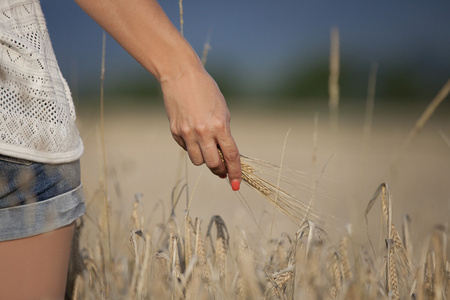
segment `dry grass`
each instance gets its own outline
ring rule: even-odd
[[[255,159],[241,155],[242,180],[250,187],[261,195],[277,210],[283,214],[295,224],[300,227],[308,220],[315,222],[322,222],[321,226],[326,226],[319,212],[312,208],[310,202],[304,201],[310,199],[302,199],[286,191],[282,186],[299,188],[305,191],[310,191],[310,187],[303,184],[301,179],[305,174],[287,169],[284,170],[277,166],[261,160]],[[314,190],[311,197],[313,198],[318,191]]]
[[[105,190],[106,182],[101,180],[100,189],[95,195],[100,198],[100,213],[88,213],[84,220],[77,225],[78,230],[75,236],[67,297],[73,299],[409,299],[446,299],[450,288],[450,263],[448,259],[449,248],[447,242],[448,228],[438,224],[414,253],[409,216],[403,216],[401,232],[395,227],[392,195],[388,184],[381,183],[368,203],[365,213],[368,243],[362,245],[357,242],[351,230],[342,224],[340,230],[331,228],[321,212],[312,207],[310,200],[318,193],[327,194],[314,186],[304,185],[305,173],[282,168],[264,161],[242,156],[242,178],[245,183],[294,223],[298,229],[294,234],[284,233],[280,237],[265,239],[254,239],[251,232],[238,227],[233,236],[229,231],[226,220],[219,215],[214,215],[207,226],[205,235],[201,219],[191,217],[190,198],[184,215],[177,217],[175,208],[183,192],[172,192],[172,208],[168,217],[163,213],[156,225],[150,226],[150,220],[146,219],[141,208],[141,195],[136,195],[129,219],[129,242],[120,238],[119,227],[112,222],[111,211]],[[374,237],[368,233],[372,225],[368,217],[373,214],[378,200],[381,219],[379,243],[373,243]],[[310,198],[297,196],[287,190],[293,187],[298,190],[306,191]],[[422,116],[415,128],[422,127],[431,114],[427,112],[426,119]],[[252,209],[242,197],[250,214]],[[446,97],[448,90],[445,95],[439,94],[439,101]],[[89,222],[93,230],[82,225]],[[409,145],[411,134],[407,140]]]
[[[204,236],[200,219],[193,220],[187,210],[184,216],[184,230],[179,227],[176,216],[172,215],[166,223],[161,223],[153,228],[146,227],[140,206],[140,197],[136,196],[130,220],[130,240],[128,252],[117,252],[109,262],[105,260],[104,238],[101,225],[94,243],[84,244],[83,248],[74,249],[74,256],[70,289],[72,299],[407,299],[446,299],[450,282],[447,237],[446,229],[441,226],[435,229],[423,245],[422,254],[418,261],[413,259],[407,219],[401,236],[393,223],[392,198],[387,184],[381,184],[368,204],[366,215],[371,213],[379,198],[385,247],[369,250],[354,244],[351,231],[341,236],[338,243],[334,244],[325,238],[326,233],[315,222],[308,220],[300,225],[295,235],[284,234],[278,238],[270,239],[268,249],[263,240],[255,244],[249,243],[248,232],[242,231],[236,236],[230,236],[225,220],[217,215],[212,217]],[[91,233],[84,230],[80,222],[81,238],[92,238]],[[268,194],[260,191],[261,186],[249,184],[266,198]],[[292,212],[286,214],[295,220],[301,220]],[[250,160],[244,160],[243,164],[250,168]],[[104,215],[100,215],[97,223],[102,224]],[[275,188],[269,184],[269,195]],[[279,206],[280,211],[286,212],[284,206]],[[112,244],[113,249],[122,246]],[[294,198],[288,198],[290,204]]]

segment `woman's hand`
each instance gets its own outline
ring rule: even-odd
[[[189,157],[195,165],[206,164],[214,174],[224,178],[227,174],[233,189],[238,191],[241,178],[241,170],[239,153],[230,131],[229,114],[225,101],[215,82],[204,69],[196,53],[173,25],[159,5],[156,0],[137,0],[133,1],[113,0],[76,0],[79,5],[95,20],[127,51],[145,68],[157,78],[161,85],[163,91],[165,104],[169,118],[171,131],[178,144],[188,151]],[[223,153],[225,164],[221,159],[218,149]]]
[[[198,165],[205,163],[212,173],[224,178],[228,176],[234,190],[238,190],[241,177],[241,169],[239,152],[230,130],[230,115],[226,105],[225,99],[214,81],[202,67],[192,71],[188,70],[173,79],[169,79],[161,82],[167,114],[169,118],[172,135],[179,145],[186,150],[193,164]],[[219,148],[223,155],[224,163],[219,153]]]

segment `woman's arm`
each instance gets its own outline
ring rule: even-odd
[[[223,177],[227,174],[234,190],[239,189],[239,183],[241,179],[241,172],[239,152],[230,130],[230,117],[225,100],[215,82],[205,70],[194,50],[173,25],[157,2],[153,0],[75,0],[85,12],[96,21],[126,50],[145,68],[157,78],[161,85],[172,134],[177,143],[187,151],[192,162],[196,165],[206,164],[214,174]],[[219,146],[227,163],[223,163],[218,152]]]

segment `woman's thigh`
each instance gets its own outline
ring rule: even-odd
[[[69,225],[47,233],[25,238],[0,242],[0,299],[15,299],[19,300],[24,299],[64,299],[65,287],[72,239],[74,228],[74,224]]]
[[[7,299],[64,299],[65,288],[74,226],[73,222],[85,212],[85,207],[80,180],[80,169],[78,161],[64,164],[54,165],[29,162],[0,156],[0,300]]]

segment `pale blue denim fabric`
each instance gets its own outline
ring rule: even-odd
[[[0,241],[10,240],[27,237],[51,231],[68,225],[84,214],[86,209],[84,201],[80,179],[80,168],[79,161],[61,164],[45,164],[30,162],[0,155]]]

